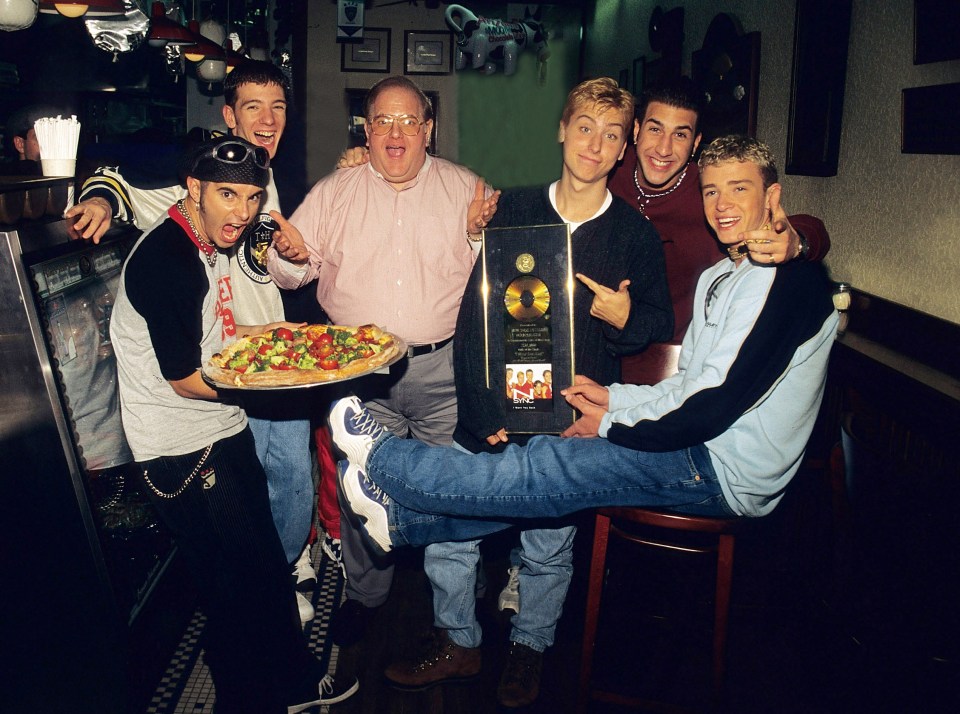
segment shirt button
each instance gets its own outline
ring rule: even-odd
[[[402,285],[402,280],[397,279],[399,280],[397,280],[397,284],[398,286]]]

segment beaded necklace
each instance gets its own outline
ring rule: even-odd
[[[199,233],[190,215],[186,209],[185,203],[185,199],[180,199],[176,204],[179,212],[186,220],[203,253],[210,268],[214,268],[216,264],[219,253],[215,245],[206,241],[200,237]]]
[[[664,197],[675,191],[682,183],[687,171],[689,164],[684,168],[675,184],[669,189],[663,193],[647,194],[640,185],[638,174],[639,170],[639,166],[636,167],[634,173],[634,182],[639,194],[637,199],[640,212],[643,213],[646,206],[651,199]]]

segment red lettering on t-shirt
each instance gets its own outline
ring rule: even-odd
[[[234,315],[232,309],[232,288],[229,275],[221,277],[218,281],[218,297],[216,305],[216,315],[220,319],[222,327],[221,339],[226,339],[230,337],[235,337],[237,333],[237,328]]]

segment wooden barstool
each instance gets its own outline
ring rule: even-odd
[[[714,700],[720,700],[723,686],[726,641],[736,533],[748,520],[741,518],[730,519],[694,516],[643,508],[620,507],[599,509],[596,516],[584,629],[578,698],[578,712],[586,713],[591,700],[610,702],[623,706],[649,708],[654,704],[647,700],[619,695],[611,692],[593,689],[591,685],[592,663],[606,564],[606,553],[610,535],[615,535],[635,543],[687,553],[716,553],[717,570],[714,615],[712,691]],[[695,532],[711,536],[705,545],[683,544],[670,534],[678,531]],[[656,529],[656,535],[631,533],[616,524],[625,521]]]
[[[716,701],[722,693],[726,639],[736,532],[745,524],[746,519],[736,518],[729,519],[693,516],[646,508],[623,507],[598,509],[596,516],[584,629],[578,697],[578,712],[586,713],[591,700],[611,702],[623,706],[664,709],[649,701],[593,689],[591,685],[592,663],[606,564],[606,553],[610,535],[618,536],[632,542],[687,553],[716,553],[717,570],[713,642],[713,696]],[[654,384],[677,372],[680,350],[680,345],[654,344],[638,355],[627,358],[623,361],[623,381],[640,384]],[[695,532],[708,535],[704,545],[680,543],[676,531]],[[635,534],[618,527],[618,522],[625,521],[647,527],[654,533]]]

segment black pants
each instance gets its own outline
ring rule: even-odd
[[[216,688],[217,714],[266,714],[286,711],[286,704],[304,700],[304,693],[314,691],[322,674],[302,632],[288,566],[270,511],[265,475],[257,458],[249,428],[238,434],[216,442],[203,466],[188,487],[175,498],[161,498],[144,482],[141,486],[166,526],[170,529],[200,591],[202,609],[207,619],[204,643],[206,660]],[[150,481],[160,492],[174,493],[194,469],[203,454],[202,450],[181,456],[165,457],[142,463]]]

